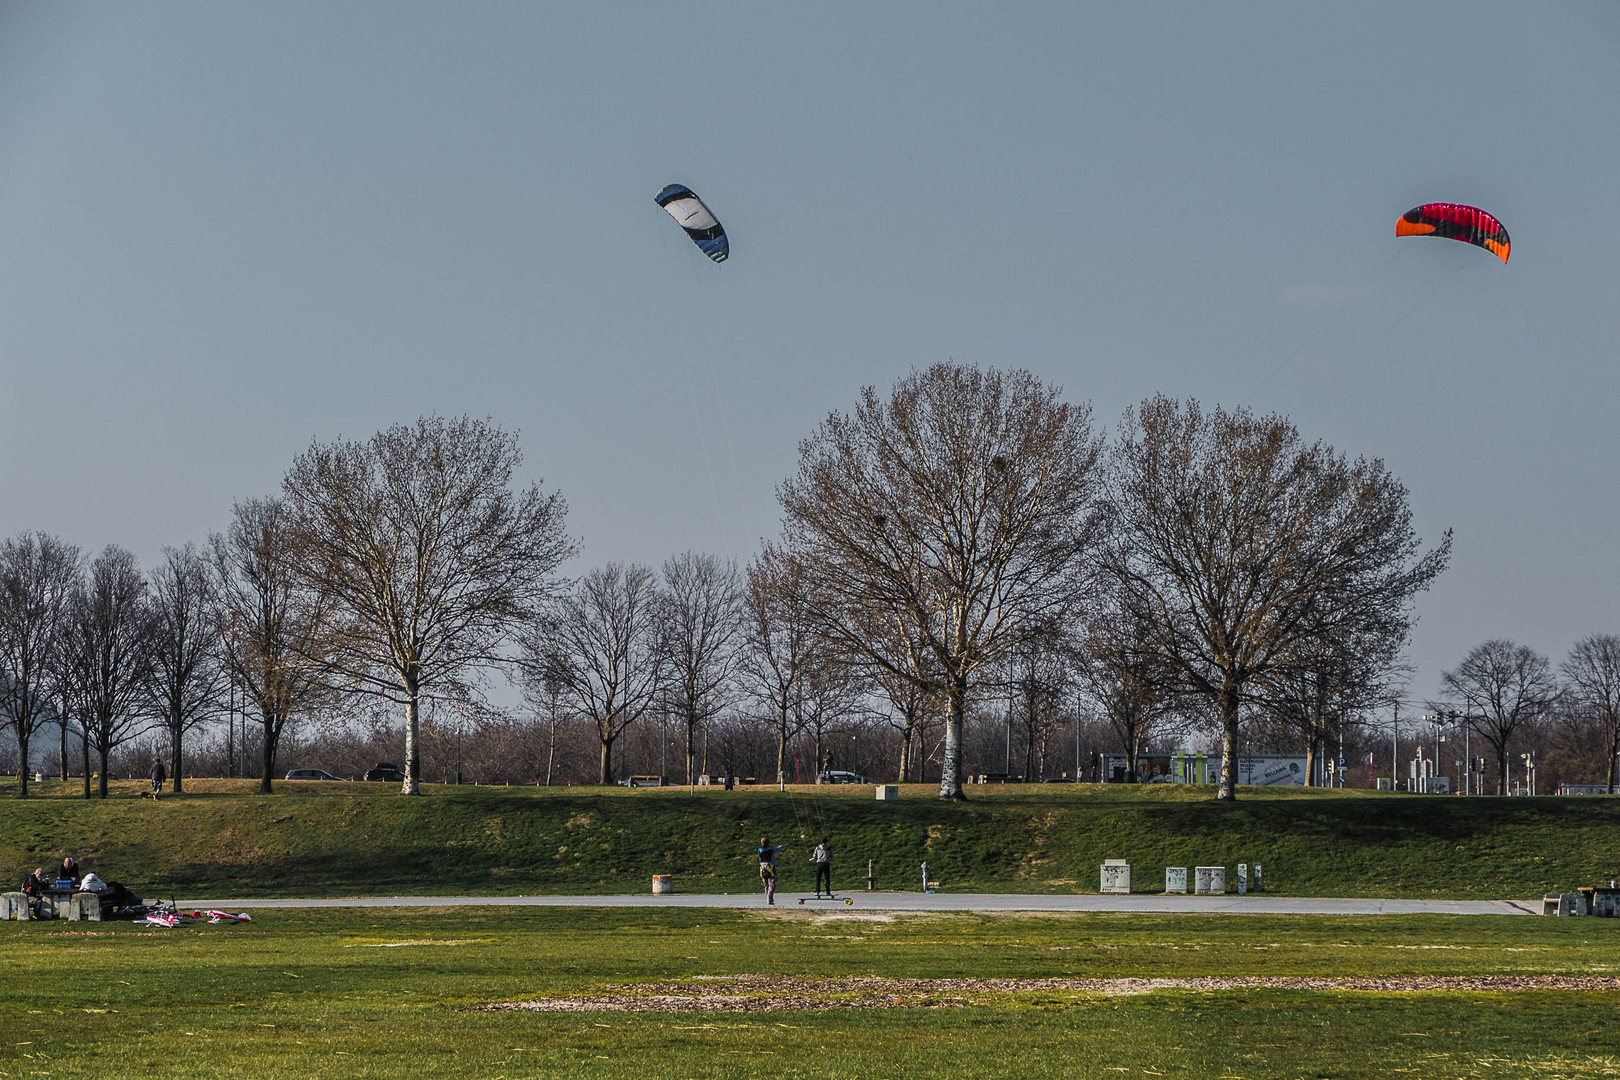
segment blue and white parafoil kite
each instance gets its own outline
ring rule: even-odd
[[[716,263],[724,262],[729,256],[729,245],[723,228],[713,213],[689,188],[679,184],[672,184],[665,187],[656,197],[657,203],[667,211],[701,250]]]

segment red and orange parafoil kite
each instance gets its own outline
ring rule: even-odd
[[[1396,236],[1429,235],[1456,240],[1486,249],[1507,263],[1511,246],[1507,231],[1496,217],[1475,207],[1453,203],[1437,202],[1423,204],[1408,211],[1397,221]]]

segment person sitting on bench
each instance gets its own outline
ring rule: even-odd
[[[69,855],[64,857],[61,868],[58,873],[58,880],[65,880],[71,883],[71,887],[77,890],[82,879],[82,874],[73,856]]]
[[[44,868],[37,868],[24,880],[21,890],[26,896],[31,918],[39,918],[40,901],[44,892],[49,886],[44,877]]]

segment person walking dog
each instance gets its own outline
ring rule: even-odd
[[[152,788],[151,797],[156,800],[161,793],[166,777],[166,771],[161,758],[154,758],[153,764],[150,771],[150,776]]]

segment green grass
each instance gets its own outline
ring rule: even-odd
[[[1610,921],[1438,916],[1377,918],[913,915],[878,921],[806,914],[691,910],[466,909],[437,911],[261,911],[252,925],[158,930],[115,924],[32,923],[0,926],[0,1076],[511,1077],[912,1077],[1390,1077],[1620,1076],[1620,992],[1158,991],[1128,998],[1064,991],[969,995],[963,1007],[670,1014],[479,1012],[485,1002],[580,995],[623,983],[681,983],[694,975],[749,974],[930,978],[1239,975],[1615,975],[1620,964],[1620,926]]]
[[[877,803],[868,787],[739,790],[582,788],[488,788],[428,786],[424,798],[401,798],[392,784],[278,783],[274,796],[253,794],[251,781],[189,781],[187,794],[154,802],[135,797],[142,783],[122,782],[108,801],[76,799],[76,786],[47,782],[25,801],[0,788],[0,863],[15,878],[70,851],[89,867],[146,895],[239,896],[469,893],[591,894],[646,891],[651,874],[672,874],[682,892],[737,892],[757,889],[752,849],[763,832],[790,846],[782,864],[785,888],[809,885],[808,853],[823,832],[835,837],[841,884],[863,886],[867,859],[875,863],[878,888],[914,888],[923,859],[948,891],[1095,892],[1099,866],[1107,857],[1128,859],[1138,891],[1158,891],[1164,867],[1262,862],[1268,891],[1299,896],[1532,897],[1620,877],[1620,798],[1497,799],[1247,788],[1235,803],[1216,803],[1207,789],[1163,786],[1028,785],[975,789],[969,803],[941,804],[927,787],[907,787],[900,802]]]

